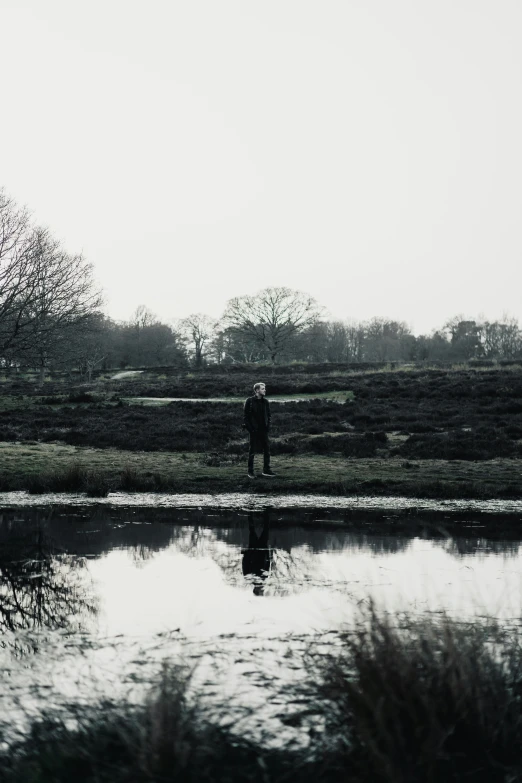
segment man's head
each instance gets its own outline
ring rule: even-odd
[[[255,383],[253,388],[256,395],[256,396],[260,397],[264,397],[266,393],[266,388],[265,383],[261,382]]]

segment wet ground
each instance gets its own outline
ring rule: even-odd
[[[269,495],[245,493],[201,494],[194,493],[180,494],[166,493],[112,492],[105,498],[88,497],[85,493],[70,494],[54,493],[33,495],[25,491],[0,492],[0,509],[32,507],[44,508],[54,506],[88,507],[105,506],[110,507],[191,509],[247,510],[258,511],[265,508],[282,509],[292,509],[297,512],[309,509],[317,511],[320,517],[321,510],[361,511],[368,510],[379,512],[407,512],[414,511],[447,514],[459,514],[471,512],[481,515],[509,516],[516,527],[522,522],[522,500],[496,499],[483,500],[467,499],[437,499],[385,496],[356,496],[343,497],[312,495]]]

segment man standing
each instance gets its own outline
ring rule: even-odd
[[[250,434],[250,442],[248,460],[248,478],[255,478],[254,469],[254,457],[257,452],[263,452],[264,461],[262,476],[271,477],[275,475],[270,468],[270,449],[269,445],[270,413],[270,407],[268,401],[265,397],[266,393],[265,383],[259,382],[253,386],[255,394],[246,400],[244,408],[244,426]]]

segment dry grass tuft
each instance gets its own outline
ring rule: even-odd
[[[488,629],[478,624],[460,625],[448,619],[414,621],[407,619],[401,627],[390,617],[379,616],[373,607],[356,633],[345,637],[343,654],[321,663],[317,698],[327,706],[325,714],[329,735],[337,738],[337,764],[354,763],[361,781],[444,783],[470,780],[490,783],[520,780],[522,775],[522,647],[519,632],[505,633],[494,627]]]

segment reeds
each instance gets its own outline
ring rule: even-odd
[[[60,492],[84,492],[91,497],[106,497],[110,489],[109,483],[104,475],[99,471],[87,469],[77,463],[73,463],[68,467],[61,470],[47,470],[37,473],[30,474],[27,478],[25,488],[32,494],[38,494]]]
[[[316,698],[325,705],[324,716],[329,736],[336,738],[336,750],[331,760],[341,770],[347,763],[355,768],[357,780],[393,783],[445,783],[470,780],[482,783],[522,780],[522,648],[520,630],[504,631],[495,626],[486,627],[479,622],[460,624],[445,617],[439,620],[403,618],[401,622],[389,616],[379,615],[372,606],[354,634],[346,634],[342,653],[314,663],[322,673],[317,679]]]
[[[337,783],[345,780],[354,783],[512,783],[522,779],[522,649],[519,629],[504,631],[494,624],[459,624],[444,617],[437,619],[391,618],[370,607],[355,629],[343,635],[341,648],[328,656],[309,653],[306,683],[300,692],[306,714],[315,713],[322,727],[302,749],[261,747],[233,731],[233,717],[225,703],[220,714],[210,717],[190,692],[190,676],[184,668],[165,663],[144,704],[104,703],[95,708],[76,707],[72,712],[77,728],[72,729],[66,720],[48,716],[34,723],[28,735],[0,757],[0,774],[7,783],[70,783],[98,783],[198,781],[220,783],[278,783]]]
[[[207,719],[197,703],[191,704],[187,697],[190,675],[185,668],[165,663],[143,704],[119,703],[107,700],[93,708],[74,705],[67,717],[50,713],[33,723],[27,735],[0,756],[0,778],[7,783],[138,783],[262,783],[267,779],[263,765],[265,752]],[[288,772],[291,759],[284,754],[274,753],[269,760],[283,772]]]

